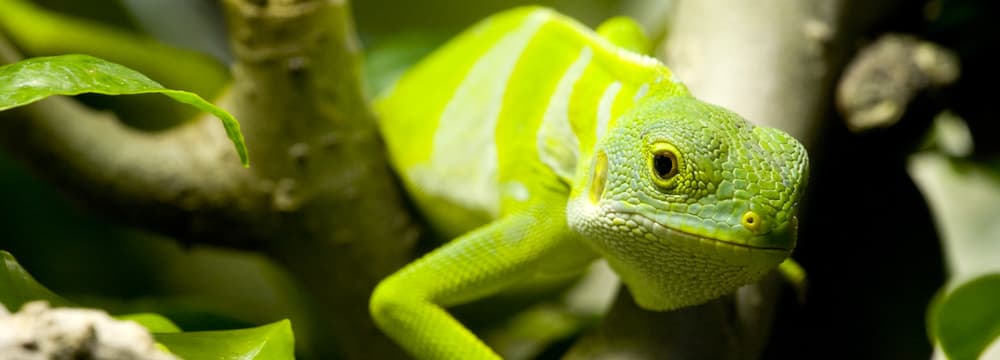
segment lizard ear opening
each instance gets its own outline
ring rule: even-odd
[[[607,175],[607,157],[604,151],[600,151],[596,154],[595,158],[591,183],[591,187],[590,196],[591,202],[596,204],[602,197],[604,191]]]

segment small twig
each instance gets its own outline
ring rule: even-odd
[[[911,36],[895,34],[881,36],[876,42],[861,50],[846,69],[837,90],[837,104],[849,128],[856,132],[892,126],[903,117],[911,106],[928,107],[936,104],[937,111],[927,112],[935,115],[942,107],[941,91],[954,83],[959,77],[959,65],[957,56],[952,52],[937,45]]]

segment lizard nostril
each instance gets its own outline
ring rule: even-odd
[[[600,199],[603,193],[606,181],[607,173],[607,156],[602,150],[596,154],[591,181],[591,189],[590,196],[591,202],[596,204]]]

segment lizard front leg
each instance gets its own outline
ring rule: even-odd
[[[569,233],[562,206],[565,202],[554,201],[545,206],[532,207],[504,217],[464,235],[405,267],[381,282],[374,292],[370,302],[370,310],[378,326],[411,354],[420,359],[499,359],[498,355],[442,308],[473,300],[496,292],[510,285],[528,278],[534,274],[546,257],[558,251],[560,256],[577,256],[578,250],[563,254],[567,242],[577,242]]]

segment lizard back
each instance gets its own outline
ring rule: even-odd
[[[575,21],[545,8],[524,7],[497,14],[471,27],[408,71],[399,81],[376,101],[381,130],[388,146],[392,164],[403,179],[409,193],[435,228],[447,237],[461,234],[523,205],[540,196],[567,196],[579,164],[587,162],[594,144],[612,122],[650,92],[687,93],[683,86],[675,82],[670,71],[657,60],[621,49]]]

